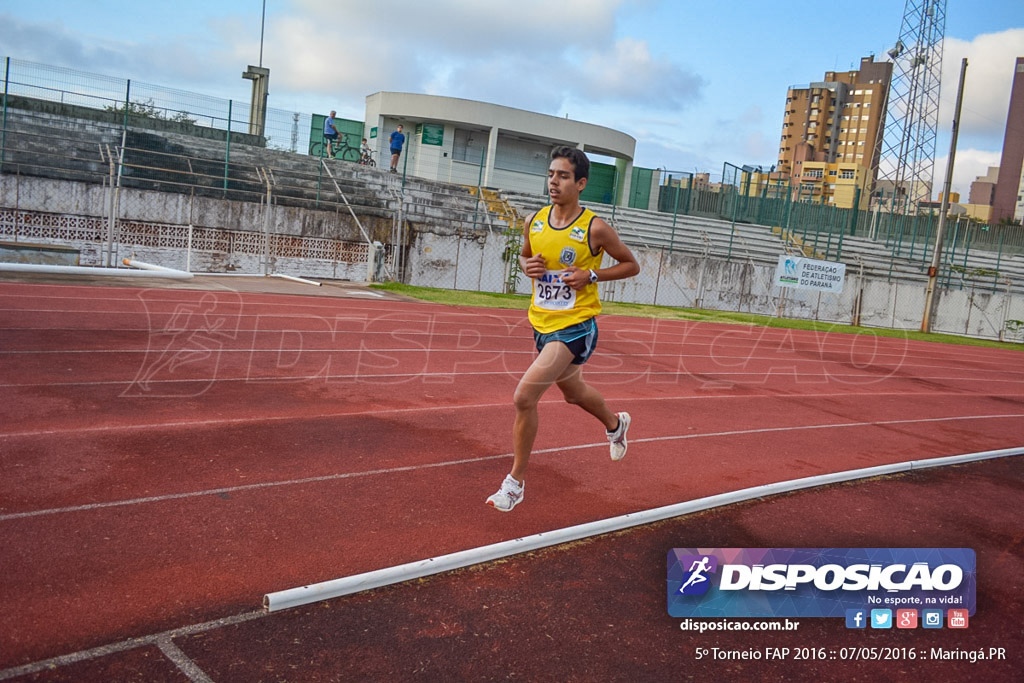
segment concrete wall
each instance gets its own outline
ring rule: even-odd
[[[925,298],[924,285],[848,274],[842,293],[823,293],[781,288],[774,285],[775,267],[771,265],[675,253],[664,250],[632,247],[642,268],[639,277],[599,284],[602,300],[681,307],[691,307],[848,324],[855,321],[858,297],[861,301],[861,326],[919,331]],[[409,284],[462,290],[503,292],[505,264],[500,260],[505,237],[493,231],[470,237],[418,232],[410,248]],[[1024,298],[980,287],[941,290],[932,331],[998,340],[1008,320],[1024,320]],[[530,281],[521,276],[517,293],[529,295]],[[1024,341],[1024,335],[1008,336],[1007,341]]]
[[[129,189],[121,189],[118,214],[121,219],[179,226],[188,225],[223,229],[259,232],[263,230],[264,209],[260,203],[227,200],[176,193]],[[0,208],[16,208],[20,210],[80,216],[108,216],[109,189],[96,184],[31,177],[0,176]],[[311,210],[298,207],[274,205],[271,210],[270,231],[275,233],[342,240],[364,241],[359,228],[348,212],[334,207],[328,210]],[[385,241],[390,233],[391,221],[372,217],[360,217],[361,221],[373,239]]]

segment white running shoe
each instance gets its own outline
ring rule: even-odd
[[[486,503],[500,511],[509,512],[524,499],[525,481],[521,484],[509,474],[505,477],[499,490],[488,498]]]
[[[619,425],[616,431],[612,432],[606,432],[610,445],[610,454],[613,461],[621,460],[626,454],[628,444],[626,436],[631,420],[628,412],[618,413]]]

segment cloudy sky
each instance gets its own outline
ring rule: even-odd
[[[637,139],[636,165],[721,174],[722,163],[770,165],[775,162],[787,87],[821,80],[825,72],[854,69],[863,55],[883,55],[899,35],[904,3],[897,0],[862,0],[854,5],[831,3],[785,7],[775,2],[659,0],[267,0],[262,64],[271,69],[270,107],[319,114],[333,108],[343,117],[363,120],[365,96],[378,91],[405,91],[481,100],[594,123],[625,131]],[[177,1],[65,0],[31,3],[21,0],[0,0],[0,55],[247,101],[250,85],[239,76],[247,65],[259,63],[262,0]],[[948,4],[935,187],[945,171],[961,57],[970,59],[953,188],[966,194],[970,181],[1000,159],[1014,59],[1024,55],[1024,11],[1021,0],[950,0]]]

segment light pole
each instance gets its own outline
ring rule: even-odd
[[[247,71],[243,72],[242,77],[252,81],[252,93],[250,105],[249,124],[249,134],[262,137],[265,133],[265,124],[269,83],[269,69],[262,66],[266,0],[263,0],[262,5],[260,46],[259,55],[259,65],[255,67],[249,64]]]
[[[944,185],[935,245],[933,252],[931,264],[928,271],[928,282],[926,290],[926,298],[921,327],[921,332],[930,333],[935,304],[934,294],[941,257],[946,220],[946,215],[948,210],[961,110],[966,71],[968,59],[963,57],[953,123],[951,146]]]

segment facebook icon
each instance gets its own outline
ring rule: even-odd
[[[862,609],[846,609],[846,628],[862,629],[866,628],[866,610]]]

